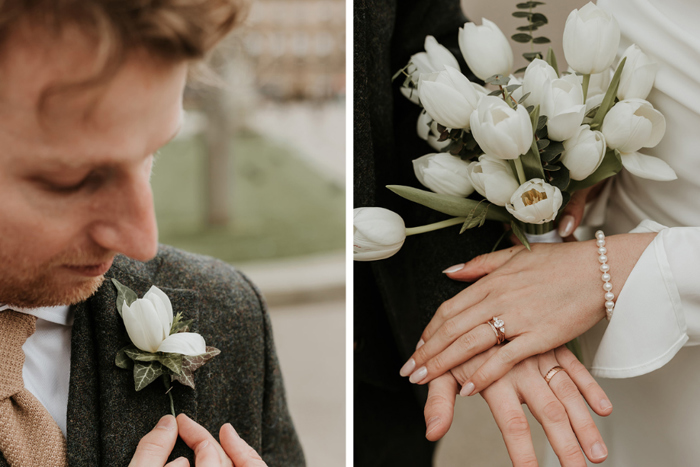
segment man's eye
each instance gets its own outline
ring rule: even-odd
[[[88,179],[86,178],[75,184],[67,185],[51,183],[44,183],[47,189],[53,192],[59,193],[63,193],[67,194],[79,191],[86,183]]]

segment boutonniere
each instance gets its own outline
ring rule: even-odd
[[[188,331],[193,320],[184,320],[181,311],[174,315],[172,305],[167,295],[156,286],[152,286],[143,298],[139,299],[136,293],[116,280],[111,279],[118,292],[116,307],[123,320],[129,337],[132,343],[118,351],[115,362],[119,368],[133,370],[135,391],[139,391],[161,377],[170,399],[172,413],[175,417],[174,401],[171,392],[172,382],[176,381],[195,389],[193,372],[220,353],[218,349],[206,345],[204,338],[199,334]]]

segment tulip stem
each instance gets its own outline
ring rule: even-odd
[[[527,180],[525,176],[523,164],[520,156],[519,158],[514,159],[514,165],[515,165],[518,178],[520,185],[524,184]]]
[[[166,388],[166,394],[168,394],[170,401],[171,414],[175,417],[176,417],[176,415],[174,405],[174,400],[172,394],[172,390],[171,379],[170,375],[166,374],[164,374],[162,379]]]
[[[585,101],[586,103],[590,79],[590,74],[584,74],[583,77],[582,87],[583,91],[583,101],[585,105]]]
[[[466,221],[466,217],[457,217],[427,225],[409,228],[406,228],[406,236],[407,236],[425,233],[463,223]]]

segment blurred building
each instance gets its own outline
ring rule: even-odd
[[[255,0],[252,5],[248,19],[238,35],[255,74],[259,92],[266,97],[281,100],[328,99],[345,93],[345,0]]]

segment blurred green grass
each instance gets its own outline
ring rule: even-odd
[[[192,252],[213,256],[232,263],[278,258],[283,258],[342,250],[345,243],[345,191],[343,187],[325,178],[290,149],[252,133],[242,133],[233,138],[231,147],[230,224],[224,227],[207,227],[205,221],[205,203],[206,163],[203,140],[199,137],[173,141],[161,150],[153,170],[152,184],[161,242]]]

